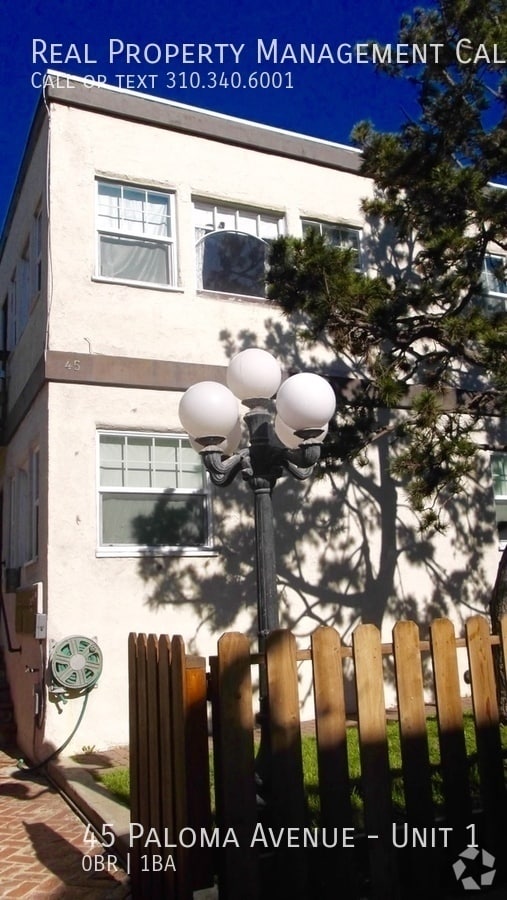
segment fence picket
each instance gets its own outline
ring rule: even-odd
[[[308,888],[307,858],[303,848],[290,849],[287,845],[287,829],[295,828],[299,834],[308,823],[304,789],[295,637],[288,631],[277,630],[269,634],[266,643],[266,670],[269,700],[270,773],[267,817],[276,834],[281,834],[280,829],[284,829],[281,848],[276,851],[276,869],[274,873],[277,889],[272,885],[273,896],[298,900],[306,900]]]
[[[138,659],[137,695],[138,723],[140,738],[138,759],[139,773],[146,772],[147,790],[140,790],[139,801],[139,823],[143,832],[146,834],[151,826],[149,795],[150,774],[149,761],[148,720],[147,662],[147,638],[145,634],[139,634],[137,647]],[[140,877],[141,890],[140,895],[143,900],[151,895],[151,872],[141,872]],[[141,870],[141,858],[143,847],[141,841],[135,841],[134,850],[134,858],[137,857],[137,865]]]
[[[463,718],[463,706],[461,698],[454,626],[448,619],[438,619],[430,624],[430,642],[433,666],[435,695],[439,735],[443,789],[447,824],[453,829],[451,833],[451,843],[453,851],[460,852],[465,844],[467,838],[465,824],[470,822],[472,814]]]
[[[483,838],[488,849],[498,853],[505,843],[506,819],[505,807],[506,799],[502,751],[499,732],[499,717],[493,659],[488,623],[482,616],[474,616],[466,622],[466,635],[470,668],[470,673],[482,801],[484,812]]]
[[[174,801],[172,741],[170,683],[171,643],[168,635],[160,635],[158,641],[158,675],[159,711],[160,767],[160,777],[159,796],[161,833],[167,836],[167,843],[172,845],[176,842],[174,817],[173,813]],[[165,896],[170,900],[175,897],[176,881],[174,869],[169,865],[164,873]]]
[[[149,828],[153,828],[159,837],[161,833],[160,807],[159,802],[160,772],[160,764],[158,670],[158,642],[155,634],[148,634],[146,644],[146,692],[147,702],[146,706],[147,720],[147,747],[149,782],[147,791],[149,812],[148,816]],[[160,848],[153,843],[143,846],[143,855],[148,858],[145,867],[150,872],[146,880],[150,880],[152,894],[161,893],[163,878],[163,872],[155,867],[152,862],[154,854],[160,854]]]
[[[140,763],[141,745],[142,739],[139,725],[138,686],[140,663],[138,651],[138,636],[134,633],[130,633],[128,641],[129,691],[129,716],[130,778],[130,814],[131,822],[140,822],[141,813],[140,806],[140,799],[141,785],[145,783]],[[140,850],[131,847],[130,860],[130,866],[132,890],[135,896],[142,898],[140,880]]]
[[[212,822],[210,788],[209,746],[208,733],[206,660],[201,657],[187,657],[185,673],[186,723],[185,739],[186,753],[186,767],[190,777],[187,793],[187,824],[200,835],[202,827],[210,833]],[[194,891],[209,887],[213,882],[213,867],[212,850],[199,838],[194,847],[190,849],[190,867],[192,887]]]
[[[220,723],[217,744],[215,748],[215,764],[219,774],[220,795],[218,804],[220,832],[222,836],[231,828],[240,845],[229,844],[222,850],[221,875],[219,886],[220,897],[230,900],[240,897],[244,900],[257,900],[260,896],[257,856],[251,844],[256,824],[256,804],[253,729],[252,689],[249,640],[243,634],[227,633],[219,640],[217,666],[219,718]]]
[[[340,636],[332,627],[319,627],[311,636],[314,694],[321,823],[324,828],[330,829],[337,828],[341,843],[333,853],[325,852],[321,858],[321,876],[323,889],[331,892],[333,885],[341,883],[344,895],[352,900],[358,896],[358,888],[353,856],[350,849],[342,847],[344,830],[352,827],[352,817],[346,731],[346,713],[343,680],[343,668]]]
[[[381,645],[379,632],[376,626],[365,624],[357,627],[353,634],[353,653],[356,681],[361,767],[361,782],[364,800],[364,811],[373,893],[374,900],[393,900],[399,896],[398,874],[392,841],[391,779],[388,753]]]
[[[424,689],[419,640],[419,630],[415,622],[401,621],[395,625],[393,632],[396,684],[398,700],[399,722],[407,816],[410,822],[416,825],[433,825],[433,809],[429,753],[426,726],[426,714],[424,698]]]
[[[414,827],[420,829],[422,834],[434,825],[434,817],[423,679],[418,625],[413,621],[398,621],[393,630],[393,642],[403,777],[407,821],[410,828]],[[411,897],[439,896],[439,873],[440,854],[436,847],[430,851],[419,845],[415,848],[411,847],[406,855],[410,858],[408,871],[411,884]]]
[[[187,794],[188,776],[186,764],[186,696],[185,651],[183,640],[180,636],[173,636],[171,643],[171,699],[172,715],[173,761],[174,809],[176,841],[176,868],[177,896],[178,900],[191,900],[192,894],[189,855],[189,849],[179,839],[180,832],[188,825],[187,806]]]

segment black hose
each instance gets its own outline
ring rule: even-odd
[[[61,753],[65,749],[72,739],[79,728],[85,712],[91,688],[85,693],[81,711],[76,724],[71,733],[61,746],[54,751],[45,759],[29,767],[24,767],[24,762],[21,758],[16,762],[19,770],[14,776],[20,778],[30,775],[40,770],[49,762]]]

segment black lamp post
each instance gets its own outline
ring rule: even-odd
[[[282,385],[282,371],[276,360],[264,350],[252,348],[241,352],[232,359],[227,372],[228,387],[214,382],[201,382],[189,388],[180,402],[179,414],[183,426],[190,435],[193,445],[199,452],[214,484],[226,487],[240,473],[254,493],[255,546],[257,581],[257,611],[259,652],[264,653],[266,636],[279,626],[272,492],[277,480],[286,472],[300,480],[309,477],[320,457],[321,443],[327,432],[328,423],[335,410],[335,394],[326,379],[312,373],[300,373],[289,378]],[[267,745],[268,702],[265,670],[261,664],[259,684],[261,739],[257,770],[261,778],[265,777]],[[248,408],[244,418],[248,431],[249,443],[242,449],[236,450],[241,440],[238,399]]]

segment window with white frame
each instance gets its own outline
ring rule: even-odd
[[[9,567],[15,568],[20,567],[36,560],[39,552],[39,450],[34,449],[30,453],[25,465],[18,467],[9,480]]]
[[[114,182],[99,181],[97,187],[98,275],[109,280],[164,286],[176,286],[176,276],[174,199],[173,194]]]
[[[341,224],[336,224],[317,220],[303,219],[302,224],[303,236],[312,230],[323,236],[328,243],[341,249],[352,249],[356,260],[355,267],[358,271],[361,267],[361,229],[352,227]]]
[[[284,217],[277,214],[230,206],[213,204],[195,201],[194,214],[196,250],[197,283],[199,289],[235,295],[265,298],[266,255],[269,243],[284,233]]]
[[[209,482],[199,454],[193,450],[187,437],[176,434],[166,435],[146,433],[99,432],[98,439],[99,474],[99,549],[116,548],[120,550],[143,553],[147,550],[163,552],[181,552],[185,549],[209,549],[211,545],[211,510]]]
[[[484,257],[483,270],[483,284],[487,295],[485,299],[486,308],[491,311],[507,311],[507,257],[489,253]]]
[[[499,538],[501,546],[505,546],[507,542],[507,453],[493,453],[491,457],[491,468],[496,518]]]

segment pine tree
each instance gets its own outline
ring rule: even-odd
[[[382,65],[387,77],[409,79],[416,90],[420,113],[417,121],[407,120],[397,134],[378,133],[369,122],[357,125],[352,136],[362,149],[362,173],[372,179],[375,195],[362,203],[369,230],[365,263],[375,268],[375,276],[358,268],[356,251],[333,246],[320,234],[310,230],[303,239],[281,238],[272,245],[267,293],[291,316],[297,313],[303,320],[302,337],[313,342],[323,341],[365,382],[361,399],[347,409],[347,417],[328,446],[329,464],[354,455],[387,429],[375,412],[380,408],[404,409],[403,415],[391,418],[393,473],[405,480],[410,498],[425,527],[440,527],[439,503],[462,489],[464,477],[471,471],[477,446],[474,435],[484,415],[503,414],[507,405],[507,321],[505,302],[488,309],[484,282],[485,260],[500,285],[507,279],[501,255],[507,252],[507,150],[507,68],[496,60],[507,54],[507,15],[505,0],[444,0],[434,9],[403,17],[397,42],[410,45],[438,45],[438,51],[427,54],[427,63]]]
[[[505,293],[507,248],[507,71],[507,9],[505,0],[441,0],[433,10],[417,10],[401,19],[398,44],[438,46],[438,52],[428,53],[426,63],[381,65],[386,77],[409,79],[416,93],[419,110],[417,120],[407,120],[397,134],[378,133],[370,123],[359,123],[352,134],[362,151],[362,173],[372,179],[373,195],[362,203],[369,234],[362,270],[354,251],[333,246],[312,230],[302,239],[282,238],[273,244],[267,291],[289,316],[304,323],[300,335],[310,342],[324,342],[361,382],[361,389],[340,408],[340,422],[327,445],[327,467],[336,469],[382,435],[390,434],[392,474],[403,480],[413,507],[419,513],[422,529],[442,527],[441,511],[449,499],[463,490],[466,476],[472,471],[477,449],[477,434],[485,423],[505,414],[507,406],[507,297],[495,306],[489,305],[484,283],[486,262],[498,288]],[[507,609],[506,556],[490,604],[494,630]],[[502,716],[507,720],[506,673],[502,670],[498,682]]]

